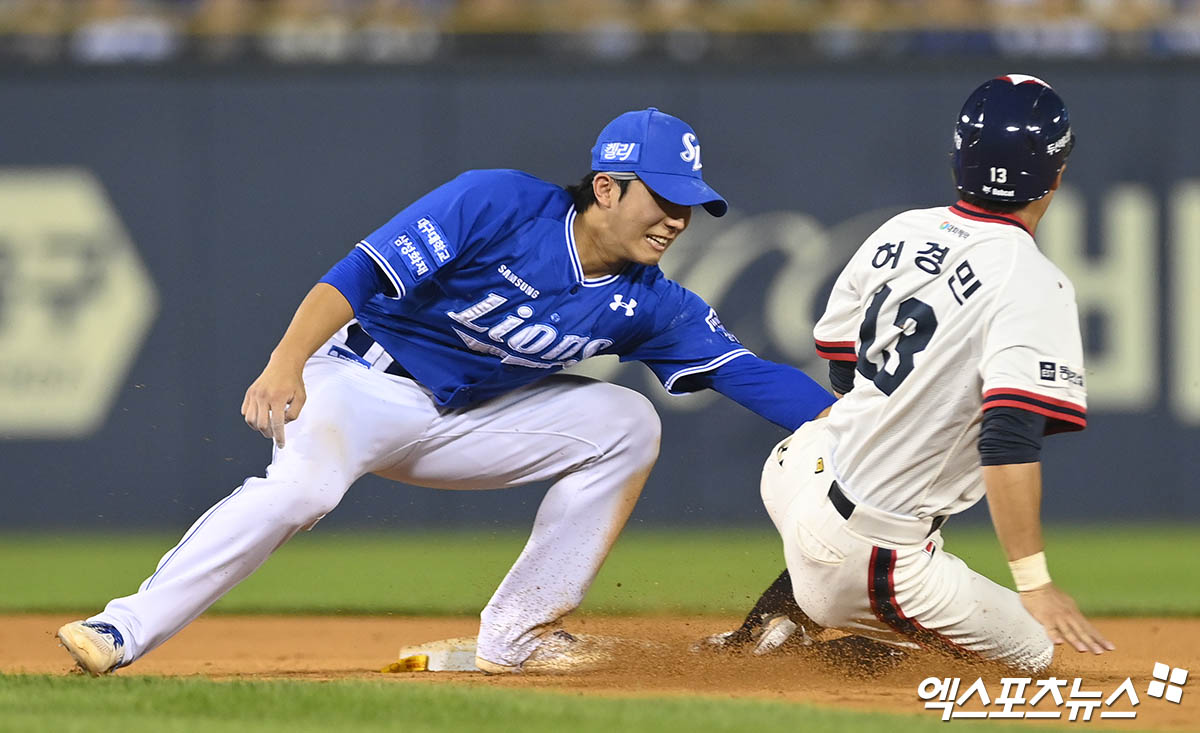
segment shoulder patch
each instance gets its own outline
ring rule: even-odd
[[[427,276],[433,271],[425,255],[417,245],[407,231],[402,231],[391,243],[400,251],[401,260],[415,280],[420,280]]]
[[[415,281],[430,274],[433,270],[421,249],[407,232],[402,232],[390,243],[400,251],[402,261]]]
[[[725,328],[719,317],[714,309],[710,307],[705,322],[713,333],[720,335],[729,341],[741,345],[739,339],[732,333]]]
[[[457,254],[452,243],[446,236],[442,228],[432,216],[426,215],[416,221],[415,228],[422,237],[431,256],[436,260],[435,269],[449,261]]]
[[[419,281],[427,277],[455,257],[457,250],[442,228],[432,216],[426,215],[416,220],[412,225],[402,230],[391,243],[400,251],[401,259],[415,281]]]

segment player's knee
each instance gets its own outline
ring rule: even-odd
[[[824,628],[838,628],[846,626],[850,620],[849,616],[845,611],[822,599],[805,595],[802,603],[797,599],[798,604],[806,615],[817,625]]]
[[[1054,645],[1041,625],[1033,622],[1034,628],[1027,629],[1019,642],[1011,639],[1001,640],[997,651],[986,656],[1024,674],[1035,675],[1042,673],[1050,666],[1054,655]]]
[[[1021,671],[1034,675],[1044,672],[1051,664],[1054,654],[1054,645],[1047,635],[1042,634],[1040,639],[1032,641],[1028,650],[1024,653],[1016,666]]]
[[[279,472],[271,472],[269,479],[252,479],[246,483],[246,489],[263,492],[261,520],[268,523],[298,528],[308,527],[337,507],[349,484],[341,477],[328,471],[321,470],[319,466],[308,465],[297,467],[283,475]]]
[[[614,431],[623,452],[635,456],[638,462],[647,465],[652,465],[657,458],[661,436],[661,420],[651,401],[638,392],[613,385],[605,385],[611,388],[610,394],[605,397],[608,408],[605,423],[609,429]]]
[[[292,524],[299,528],[309,527],[334,509],[340,501],[343,492],[331,490],[327,485],[320,487],[308,487],[291,498],[287,511],[288,524]]]

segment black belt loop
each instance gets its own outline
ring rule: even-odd
[[[856,507],[854,503],[846,496],[836,481],[833,481],[828,492],[828,497],[841,517],[845,520],[849,520]],[[944,525],[948,515],[939,515],[932,519],[930,529],[926,536],[930,536]]]
[[[365,358],[367,353],[376,342],[361,326],[358,322],[353,322],[348,328],[346,346],[360,358]],[[392,363],[383,371],[387,374],[404,378],[412,379],[416,381],[412,374],[393,358]]]
[[[949,515],[940,515],[935,517],[932,522],[931,528],[927,536],[931,535],[943,526]]]
[[[833,481],[828,492],[828,496],[837,511],[845,520],[849,519],[855,508],[855,504],[847,498],[836,481]]]
[[[355,321],[348,328],[345,344],[350,350],[360,357],[365,357],[368,350],[375,344],[375,340]]]

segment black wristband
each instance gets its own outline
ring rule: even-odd
[[[850,392],[853,387],[855,370],[855,362],[849,361],[841,361],[831,360],[829,363],[829,376],[831,387],[835,393],[844,395]]]

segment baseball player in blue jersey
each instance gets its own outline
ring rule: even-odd
[[[725,200],[703,180],[700,142],[691,126],[651,107],[621,115],[603,129],[592,151],[592,173],[567,190],[514,170],[472,170],[422,197],[357,244],[308,294],[241,407],[247,423],[275,441],[274,457],[263,478],[253,477],[201,516],[134,595],[111,601],[100,615],[65,625],[57,636],[82,668],[97,675],[131,663],[167,640],[258,567],[277,547],[333,510],[354,481],[368,472],[415,485],[449,489],[489,489],[552,480],[523,551],[481,614],[476,666],[489,673],[572,669],[582,644],[558,626],[561,618],[578,606],[629,515],[658,454],[660,424],[651,403],[632,390],[558,371],[598,353],[649,365],[671,394],[712,388],[791,430],[829,407],[834,398],[797,369],[759,359],[739,343],[702,299],[665,277],[656,264],[688,224],[695,204],[720,217],[728,209]]]

